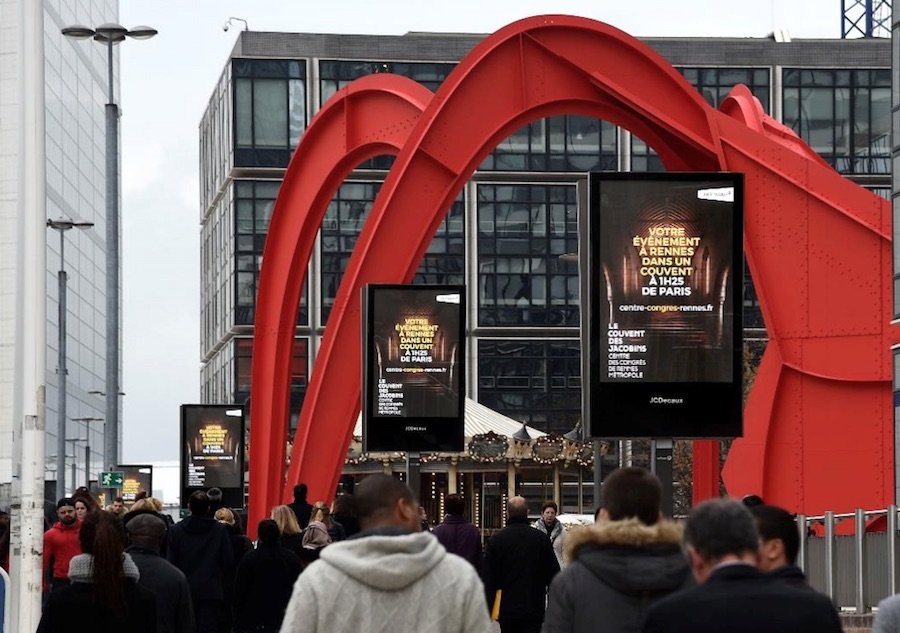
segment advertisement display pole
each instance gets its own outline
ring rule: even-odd
[[[669,439],[653,439],[651,443],[651,472],[655,473],[661,484],[662,491],[660,511],[667,517],[673,516],[674,508],[673,463],[673,441]]]

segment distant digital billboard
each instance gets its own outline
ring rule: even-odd
[[[743,279],[742,218],[743,180],[740,174],[721,173],[657,174],[591,174],[588,264],[590,272],[589,327],[585,347],[590,352],[588,405],[592,437],[734,437],[742,433],[742,339],[741,286]]]
[[[187,507],[187,500],[195,490],[207,491],[215,487],[222,489],[224,505],[234,508],[243,508],[244,488],[244,419],[242,407],[233,405],[181,405],[181,507]]]
[[[363,442],[366,451],[462,451],[464,442],[465,292],[462,286],[428,286],[370,285],[363,289]]]
[[[153,470],[152,465],[120,465],[115,469],[123,473],[123,482],[122,486],[118,491],[125,504],[130,505],[136,500],[137,495],[141,492],[146,492],[147,496],[152,496]]]

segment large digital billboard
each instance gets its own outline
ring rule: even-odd
[[[606,173],[591,175],[588,262],[590,277],[589,321],[583,348],[590,350],[587,409],[592,437],[735,437],[742,433],[742,342],[741,287],[743,276],[742,222],[743,179],[741,174],[721,173],[657,174]]]
[[[233,405],[181,405],[181,507],[187,507],[188,498],[196,490],[206,491],[215,487],[222,489],[224,505],[234,508],[241,508],[244,504],[244,420],[242,407]]]
[[[465,292],[463,286],[432,286],[368,285],[363,291],[363,441],[365,451],[462,451],[464,443],[465,327]]]

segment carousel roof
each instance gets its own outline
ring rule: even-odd
[[[522,423],[499,413],[469,398],[465,398],[464,422],[466,438],[470,438],[475,435],[482,434],[492,431],[497,434],[507,437],[511,437],[524,428]],[[531,440],[547,434],[533,427],[524,425]],[[353,434],[357,436],[362,436],[362,423],[361,414],[357,419]]]

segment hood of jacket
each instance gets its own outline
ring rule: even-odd
[[[682,528],[669,521],[661,521],[649,527],[636,519],[618,521],[601,521],[591,526],[569,532],[565,545],[567,560],[580,562],[603,581],[622,593],[636,595],[673,591],[685,585],[689,578],[690,571],[687,560],[681,548]]]
[[[334,543],[321,550],[320,560],[330,564],[360,583],[381,590],[400,590],[417,581],[438,564],[446,555],[446,550],[430,532],[417,532],[398,535],[384,535],[376,534]]]

